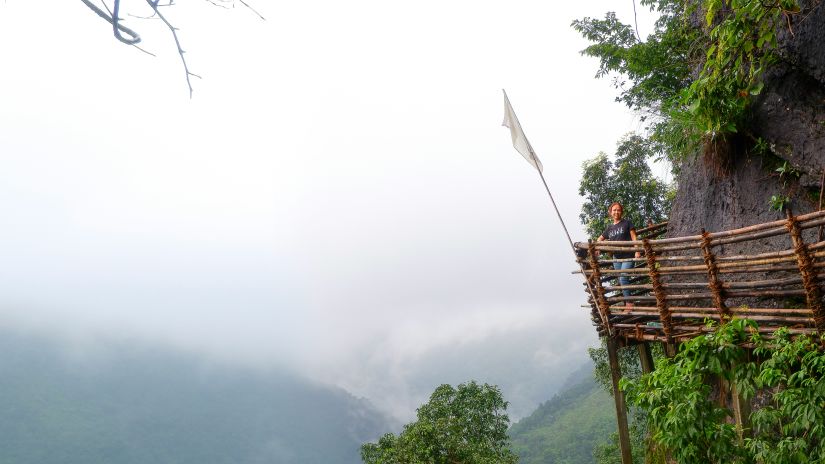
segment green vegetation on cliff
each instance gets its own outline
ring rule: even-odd
[[[825,462],[825,351],[822,347],[823,340],[800,335],[793,339],[787,329],[780,330],[769,339],[762,338],[755,322],[735,319],[710,334],[696,338],[684,344],[674,359],[659,358],[654,372],[637,380],[623,379],[623,388],[626,392],[628,401],[647,412],[653,444],[682,464],[731,463],[756,464],[796,464]],[[719,379],[727,380],[747,401],[757,397],[756,407],[749,417],[750,427],[738,431],[732,421],[733,411],[714,398],[713,386]]]

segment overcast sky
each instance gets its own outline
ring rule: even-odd
[[[569,26],[572,20],[616,10],[625,21],[633,21],[633,1],[548,2],[544,1],[353,1],[251,2],[267,21],[244,8],[224,9],[196,1],[165,9],[179,32],[194,78],[191,101],[170,33],[156,21],[126,16],[126,24],[140,32],[153,57],[115,41],[110,26],[77,1],[38,2],[9,0],[0,5],[0,216],[0,320],[5,327],[52,332],[80,340],[131,339],[166,344],[234,362],[294,368],[311,378],[343,387],[404,419],[438,383],[475,379],[501,384],[518,417],[548,398],[570,365],[585,359],[585,348],[596,343],[581,285],[568,243],[536,172],[511,146],[508,130],[502,127],[503,87],[545,167],[545,175],[574,240],[586,238],[578,221],[581,163],[601,151],[612,153],[620,136],[641,126],[636,118],[617,102],[609,81],[593,79],[598,63],[577,53],[587,45]],[[145,1],[122,0],[126,13],[145,15]],[[640,15],[644,34],[651,15]]]

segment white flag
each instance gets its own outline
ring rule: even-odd
[[[502,125],[510,129],[513,146],[524,158],[540,172],[544,171],[541,163],[525,135],[510,103],[505,91],[503,89],[504,95],[504,102],[505,106],[504,119]]]

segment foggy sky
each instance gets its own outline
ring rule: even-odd
[[[516,416],[529,413],[596,342],[572,256],[538,175],[510,145],[509,131],[501,126],[504,88],[545,168],[545,175],[574,240],[586,238],[578,221],[580,164],[600,151],[612,153],[621,134],[641,128],[638,120],[617,102],[609,80],[594,80],[597,62],[577,54],[586,44],[569,26],[571,20],[616,9],[624,20],[632,21],[632,2],[551,3],[534,1],[496,2],[254,2],[266,21],[241,8],[225,10],[197,1],[167,9],[180,34],[192,71],[202,75],[191,101],[170,35],[157,21],[126,18],[127,24],[141,32],[153,58],[112,39],[110,27],[78,2],[51,2],[47,13],[41,4],[12,0],[0,5],[0,161],[0,257],[0,323],[8,327],[45,331],[79,340],[139,339],[252,366],[283,366],[346,389],[405,419],[437,384],[475,379],[501,384]],[[141,2],[124,0],[123,5],[139,15]]]

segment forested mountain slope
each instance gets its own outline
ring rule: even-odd
[[[593,366],[589,363],[572,376],[568,386],[550,400],[542,404],[529,416],[524,418],[512,426],[509,432],[514,450],[519,455],[521,464],[589,464],[594,462],[593,454],[594,448],[597,444],[608,442],[611,434],[616,431],[615,411],[612,398],[593,380]]]
[[[125,464],[167,463],[194,464],[244,463],[349,464],[359,463],[359,445],[393,427],[367,403],[337,389],[314,385],[282,372],[266,372],[209,364],[196,357],[166,350],[107,345],[102,349],[77,348],[51,339],[0,330],[0,444],[0,463],[31,464],[85,464],[92,463]]]

